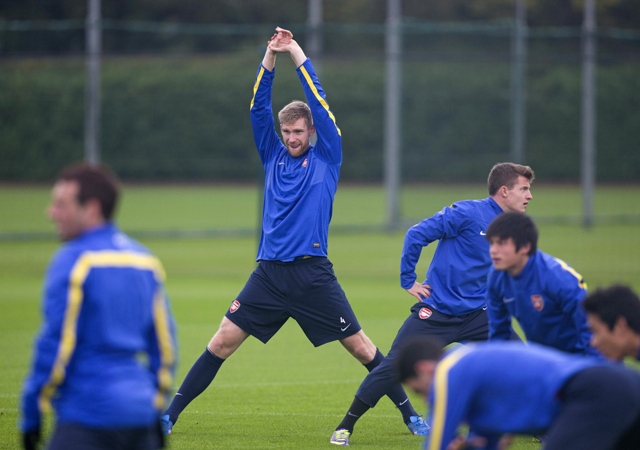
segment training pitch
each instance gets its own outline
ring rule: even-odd
[[[266,346],[251,337],[223,366],[214,383],[185,410],[168,441],[170,449],[330,449],[329,437],[348,407],[366,371],[337,342],[315,349],[292,320]],[[201,354],[225,312],[255,266],[256,232],[260,193],[254,186],[125,186],[119,224],[153,250],[164,263],[168,278],[167,287],[178,328],[180,362],[175,384],[179,384],[196,358]],[[412,298],[399,287],[399,258],[407,225],[431,215],[455,200],[486,197],[483,186],[415,186],[402,190],[401,211],[406,220],[394,231],[385,231],[384,191],[378,186],[345,186],[338,189],[328,249],[337,275],[365,331],[385,353],[412,305]],[[31,357],[32,343],[40,322],[39,299],[45,266],[58,245],[44,214],[48,199],[48,187],[1,186],[0,191],[0,393],[0,449],[20,448],[17,429],[19,393]],[[596,191],[596,223],[589,230],[580,226],[581,198],[578,188],[569,186],[548,187],[535,182],[529,212],[540,227],[540,248],[568,262],[585,277],[590,289],[622,281],[640,292],[640,187],[606,187]],[[410,435],[390,401],[385,399],[358,422],[350,447],[365,449],[419,449],[421,439]],[[516,450],[536,449],[540,446],[529,437],[520,437],[512,447]],[[422,279],[435,245],[424,249],[418,275]],[[410,395],[419,412],[424,412],[423,399]]]

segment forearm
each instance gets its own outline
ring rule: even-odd
[[[489,312],[489,340],[509,340],[511,333],[511,316],[499,313],[497,314],[494,312]]]
[[[267,46],[267,48],[264,57],[262,61],[262,66],[266,69],[271,72],[273,70],[275,66],[276,58],[277,53],[273,51]]]
[[[297,69],[299,67],[306,61],[307,58],[306,55],[300,46],[296,43],[295,45],[291,45],[289,52],[291,57]],[[292,41],[293,44],[296,41]]]

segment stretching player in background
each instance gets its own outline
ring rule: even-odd
[[[489,197],[481,200],[468,200],[457,202],[409,229],[406,234],[401,260],[401,286],[418,301],[411,307],[411,313],[400,329],[385,360],[363,380],[347,413],[332,435],[330,442],[337,445],[349,445],[349,440],[358,419],[377,403],[385,393],[396,381],[394,375],[394,360],[399,346],[407,337],[417,335],[431,335],[439,337],[446,343],[484,340],[488,340],[488,320],[486,312],[486,279],[491,263],[488,244],[484,237],[486,228],[494,218],[505,211],[525,212],[527,205],[532,198],[530,185],[534,178],[534,172],[527,166],[510,163],[499,163],[492,168],[488,177],[488,187]],[[415,269],[423,248],[435,241],[439,241],[424,282],[417,283]]]
[[[581,275],[566,263],[537,249],[538,231],[533,220],[529,216],[517,213],[507,213],[497,217],[487,228],[486,238],[490,245],[490,254],[493,264],[488,277],[487,299],[490,329],[489,340],[507,340],[510,336],[512,317],[518,321],[528,341],[550,346],[566,352],[599,355],[589,344],[591,336],[587,324],[586,316],[580,304],[587,294],[587,286]]]
[[[430,413],[429,422],[432,428],[423,448],[430,450],[447,450],[468,448],[490,450],[506,447],[510,439],[506,434],[546,434],[544,450],[637,450],[640,446],[640,374],[619,365],[608,365],[604,359],[583,357],[533,343],[526,345],[515,342],[481,342],[458,347],[444,352],[442,343],[428,337],[420,336],[406,341],[396,360],[397,377],[414,391],[427,396]],[[460,424],[468,425],[470,433],[466,436],[457,435]]]
[[[295,320],[315,347],[337,340],[370,371],[383,360],[383,356],[362,330],[327,257],[329,224],[342,161],[341,134],[311,63],[289,31],[278,28],[268,44],[265,55],[258,69],[250,111],[255,141],[265,174],[262,231],[257,258],[259,264],[223,318],[219,328],[203,353],[190,370],[161,421],[164,433],[170,434],[180,414],[186,406],[210,385],[224,361],[231,356],[251,334],[265,344],[291,316]],[[277,53],[289,53],[293,60],[308,102],[294,101],[284,107],[278,114],[283,142],[279,139],[274,122],[271,99]],[[422,419],[411,405],[401,385],[397,383],[386,392],[401,412],[405,422],[413,434],[423,435],[427,429]],[[316,146],[310,144],[311,135],[317,132]]]
[[[102,450],[124,449],[153,450],[163,447],[158,421],[171,387],[176,355],[173,321],[164,289],[164,271],[159,260],[146,249],[120,231],[111,220],[118,200],[118,188],[114,177],[104,168],[80,164],[66,168],[55,183],[48,212],[64,244],[54,256],[47,271],[43,299],[44,321],[35,345],[32,368],[23,387],[21,427],[24,449],[36,450],[41,437],[41,417],[52,405],[57,414],[55,430],[47,448],[51,450],[83,449]]]
[[[621,361],[627,357],[640,360],[640,298],[628,286],[614,285],[608,288],[601,288],[590,294],[583,300],[582,305],[587,315],[587,322],[592,334],[591,345],[600,351],[606,357],[616,361]]]

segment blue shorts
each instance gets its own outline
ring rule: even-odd
[[[358,332],[361,328],[351,307],[334,273],[332,263],[325,257],[310,257],[286,263],[277,261],[260,261],[244,287],[227,312],[226,317],[243,330],[265,343],[274,335],[290,317],[296,320],[308,339],[316,347],[329,342],[346,338]]]
[[[396,382],[395,365],[395,358],[403,342],[409,337],[422,335],[431,336],[436,336],[446,344],[457,342],[488,340],[488,316],[485,310],[478,310],[460,317],[446,315],[421,302],[412,305],[411,314],[405,321],[398,332],[389,352],[383,361],[364,379],[356,393],[356,397],[370,407],[374,407],[378,402]]]

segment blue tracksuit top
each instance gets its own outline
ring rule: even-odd
[[[157,421],[171,387],[176,357],[174,326],[164,288],[164,271],[158,259],[108,222],[103,226],[93,229],[66,243],[56,252],[47,270],[43,295],[43,323],[35,342],[32,367],[24,383],[22,395],[21,431],[30,431],[40,427],[42,411],[47,411],[51,405],[57,411],[57,424],[72,423],[94,428],[125,428],[151,425]]]
[[[454,437],[460,424],[468,423],[470,432],[487,437],[489,442],[485,449],[490,450],[495,449],[499,436],[505,433],[526,434],[544,434],[558,413],[560,405],[558,393],[568,380],[576,373],[604,362],[596,358],[567,354],[544,346],[512,342],[487,342],[462,346],[446,354],[437,364],[434,379],[428,395],[431,431],[424,443],[424,448],[430,450],[444,450]]]
[[[307,59],[297,70],[312,116],[318,140],[302,155],[294,158],[289,153],[277,134],[272,109],[271,98],[275,69],[271,72],[259,65],[250,113],[255,143],[263,165],[265,175],[261,238],[256,260],[278,260],[288,262],[299,256],[328,256],[328,232],[342,159],[341,133],[327,104],[325,94],[314,71],[311,61]]]
[[[514,277],[505,271],[497,271],[492,267],[489,273],[487,299],[490,329],[489,340],[509,339],[512,316],[519,322],[528,340],[572,353],[599,354],[596,350],[590,347],[591,334],[587,326],[586,315],[580,304],[587,294],[587,287],[581,275],[563,261],[538,250],[531,256],[520,274]]]
[[[401,259],[401,286],[405,289],[411,288],[416,280],[415,268],[420,256],[422,248],[435,241],[439,241],[426,275],[425,283],[431,286],[431,296],[423,302],[442,313],[454,316],[461,316],[486,307],[486,279],[491,263],[489,255],[489,244],[485,237],[485,230],[493,219],[504,211],[491,197],[480,200],[468,200],[457,202],[410,228],[406,234]]]

